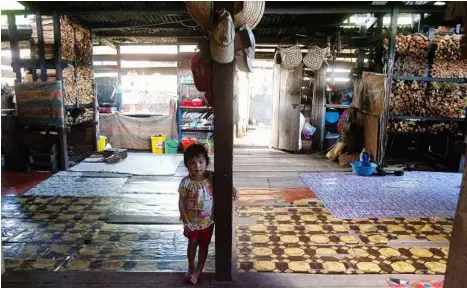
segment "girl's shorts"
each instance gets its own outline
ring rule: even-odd
[[[214,227],[214,223],[210,226],[202,230],[197,230],[191,231],[187,228],[184,232],[184,236],[190,239],[194,240],[198,240],[200,245],[207,246],[211,243],[211,239],[213,234]]]

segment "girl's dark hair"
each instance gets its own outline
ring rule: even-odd
[[[209,158],[208,153],[204,145],[198,144],[192,144],[185,150],[184,155],[184,163],[186,167],[188,161],[193,158],[197,157],[202,156],[204,157],[207,163],[208,166],[209,164]]]

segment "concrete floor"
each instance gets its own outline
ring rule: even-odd
[[[115,175],[103,173],[67,172],[55,177],[71,177],[77,179],[61,181],[71,186],[68,190],[65,184],[60,191],[72,192],[74,188],[90,180],[87,193],[92,194],[94,189],[104,189],[108,195],[100,197],[36,197],[18,201],[10,196],[2,198],[2,236],[4,256],[7,264],[7,272],[2,278],[2,283],[7,283],[6,287],[63,287],[63,283],[75,283],[73,287],[80,287],[79,282],[91,288],[106,283],[113,283],[105,287],[162,287],[179,286],[179,275],[159,274],[165,286],[155,286],[143,272],[158,271],[183,271],[186,267],[184,257],[186,241],[180,232],[182,227],[177,222],[176,189],[181,178],[187,174],[186,168],[180,165],[173,176],[147,176]],[[306,155],[292,155],[264,148],[236,148],[234,155],[234,185],[247,195],[249,191],[261,190],[269,195],[277,195],[289,189],[302,189],[297,197],[303,200],[313,196],[311,192],[307,195],[305,184],[299,176],[300,172],[321,171],[350,171],[324,159]],[[259,273],[238,273],[235,267],[236,281],[224,287],[252,287],[251,283],[262,281],[273,287],[386,287],[385,280],[389,275],[356,275],[350,276]],[[237,203],[239,207],[255,205],[290,205],[284,197],[267,196],[259,201],[252,199]],[[111,273],[117,271],[127,271],[124,282],[109,279],[118,279],[123,276],[96,276],[90,272]],[[438,275],[399,275],[400,279],[443,279]],[[207,287],[220,287],[224,285],[210,281],[211,276],[207,275]],[[61,271],[61,273],[30,274],[24,271]],[[235,224],[254,225],[243,219],[234,217]],[[207,266],[207,272],[214,270],[213,252]],[[33,281],[52,283],[47,285],[37,286]],[[99,179],[106,180],[114,186],[98,183]],[[30,275],[43,275],[42,281]],[[153,222],[160,222],[147,226],[140,223]],[[119,223],[106,223],[109,218]],[[31,229],[36,229],[35,235],[31,235]],[[137,277],[133,272],[140,272]]]

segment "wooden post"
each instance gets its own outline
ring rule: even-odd
[[[419,15],[420,17],[418,25],[418,31],[419,33],[423,33],[424,27],[424,13],[420,13]]]
[[[41,73],[41,81],[46,83],[47,79],[47,73],[45,55],[45,51],[42,25],[42,21],[41,14],[37,12],[36,17],[36,22],[38,38],[39,56],[40,65]],[[34,51],[31,52],[34,53]]]
[[[451,237],[445,281],[444,287],[448,288],[455,287],[465,287],[467,279],[466,270],[467,272],[467,192],[467,170],[464,162],[464,170],[460,194]],[[464,137],[464,145],[467,145],[467,124],[466,127]],[[464,155],[467,155],[467,146],[466,147]]]
[[[117,65],[118,81],[119,85],[121,85],[122,77],[121,60],[121,49],[120,45],[118,45],[116,46],[117,56]]]
[[[379,145],[379,151],[378,164],[382,165],[384,164],[384,160],[388,135],[387,134],[387,128],[389,108],[389,100],[391,92],[395,59],[396,47],[397,21],[399,12],[397,6],[395,9],[393,6],[391,14],[391,29],[389,53],[388,59],[386,85],[385,89],[383,107],[383,111],[382,116],[380,122]]]
[[[16,83],[21,83],[22,81],[21,68],[19,64],[20,56],[20,52],[19,48],[18,39],[17,29],[15,15],[13,14],[9,14],[7,15],[8,23],[8,31],[9,35],[10,47],[12,62],[13,69],[16,75]]]
[[[116,46],[117,56],[117,80],[117,84],[115,88],[113,89],[120,89],[117,87],[122,87],[122,78],[121,53],[121,49],[120,45],[118,45]],[[123,98],[118,96],[117,93],[115,94],[117,97],[117,106],[118,112],[122,112],[120,111],[123,110]],[[121,91],[122,93],[124,92],[122,91]]]
[[[62,96],[63,94],[62,68],[61,61],[62,63],[61,54],[61,40],[60,21],[60,17],[57,12],[53,12],[53,20],[54,42],[54,53],[56,76],[56,81],[62,81]],[[61,159],[61,169],[66,171],[69,167],[68,155],[67,134],[63,123],[63,126],[59,128],[60,149]],[[62,102],[62,107],[64,118],[66,114],[64,102]],[[46,72],[44,77],[47,77]],[[44,74],[43,72],[40,74]],[[43,75],[41,75],[42,79]]]
[[[377,24],[377,29],[376,33],[381,36],[378,44],[375,48],[375,61],[373,67],[373,71],[378,73],[382,73],[384,64],[383,63],[383,51],[384,53],[383,44],[384,40],[383,33],[383,19],[384,15],[383,13],[379,13],[375,16],[377,17],[377,21],[376,26]]]
[[[312,104],[312,125],[316,127],[316,131],[313,136],[313,142],[312,149],[315,153],[315,151],[323,152],[324,148],[325,122],[325,114],[326,110],[325,105],[326,103],[325,96],[327,85],[327,76],[326,67],[323,66],[321,69],[317,71],[315,81],[313,97]]]
[[[233,153],[233,104],[234,82],[235,60],[228,64],[219,64],[214,62],[213,67],[213,92],[215,119],[215,181],[214,185],[215,217],[216,224],[215,233],[216,244],[215,251],[216,280],[221,281],[232,281],[232,209],[233,205],[232,200],[232,194],[233,180],[232,175]],[[227,10],[230,14],[233,21],[234,15],[234,1],[213,1],[213,11],[212,16],[216,17],[215,11],[223,9]]]

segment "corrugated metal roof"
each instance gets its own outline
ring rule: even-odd
[[[204,31],[196,25],[187,12],[183,1],[60,1],[54,2],[50,1],[31,2],[21,2],[24,6],[34,11],[38,10],[48,12],[55,10],[67,15],[73,20],[78,22],[83,26],[93,31],[96,36],[118,38],[127,37],[181,37],[200,36],[204,35]],[[289,13],[273,14],[265,14],[254,32],[257,37],[267,36],[282,37],[298,34],[308,34],[314,32],[329,32],[334,30],[351,14],[342,7],[368,7],[372,1],[338,2],[305,2],[283,1],[266,1],[266,9],[288,9]],[[316,13],[312,15],[300,14],[299,8],[292,7],[301,7],[316,8],[318,12],[329,7],[339,13]],[[298,11],[294,15],[291,11]]]

